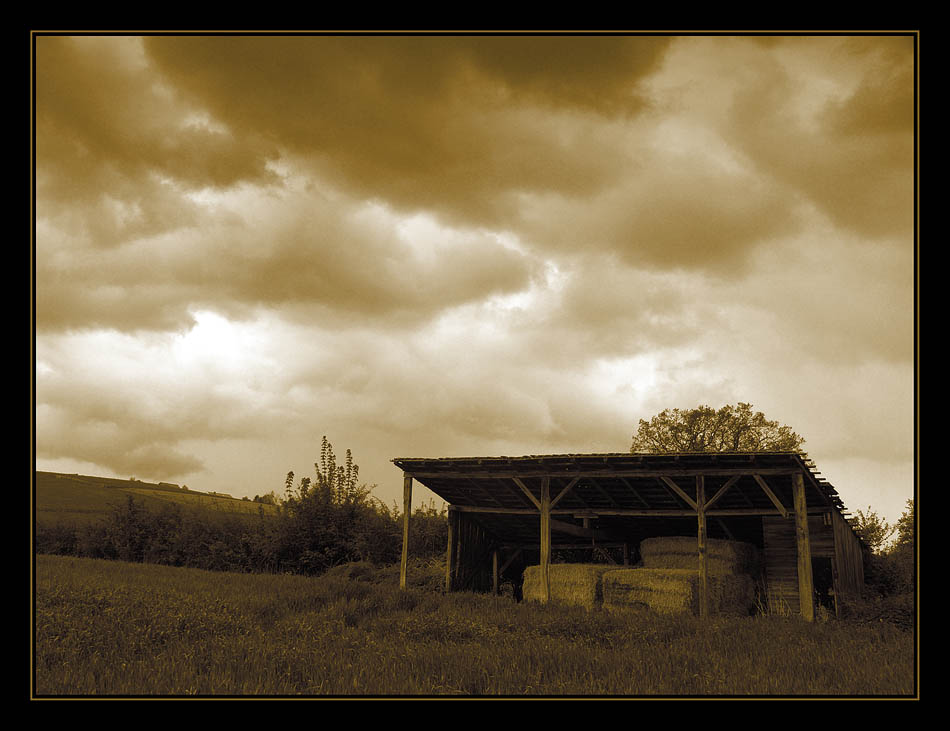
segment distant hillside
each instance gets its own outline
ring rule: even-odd
[[[272,515],[276,513],[275,506],[237,499],[222,493],[206,493],[183,488],[171,483],[151,483],[142,481],[38,471],[35,475],[35,503],[37,524],[64,523],[82,523],[95,520],[110,514],[114,507],[124,504],[130,494],[138,502],[150,509],[158,509],[172,502],[184,509],[203,509],[224,515],[245,516]]]

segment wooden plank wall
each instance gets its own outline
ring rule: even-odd
[[[773,611],[800,615],[798,581],[796,531],[794,515],[788,518],[776,517],[763,517],[764,562],[765,566],[767,599]],[[809,516],[808,520],[809,542],[812,558],[825,557],[835,559],[835,535],[831,525],[825,525],[825,519],[821,516]]]
[[[832,524],[835,537],[836,552],[835,556],[837,569],[838,589],[841,593],[860,594],[864,587],[863,553],[861,545],[850,526],[840,514],[835,511],[832,515]]]
[[[456,573],[453,583],[454,590],[470,590],[486,592],[491,590],[493,578],[491,560],[494,543],[489,535],[471,514],[458,513],[456,548]]]

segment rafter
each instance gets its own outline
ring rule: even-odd
[[[579,477],[575,477],[565,486],[551,502],[552,509],[568,492],[572,490],[575,485],[580,479]]]
[[[652,517],[691,517],[696,515],[696,511],[690,508],[659,508],[651,509],[629,508],[593,508],[589,509],[567,508],[559,508],[550,511],[552,515],[571,516],[576,518],[608,516]],[[478,513],[527,516],[538,516],[538,511],[532,508],[508,508],[485,506],[451,505],[449,509],[463,513]],[[774,516],[775,509],[760,507],[745,508],[713,509],[706,511],[708,517],[717,517]],[[824,508],[809,508],[808,515],[824,515],[828,510]]]
[[[468,477],[467,482],[483,496],[490,500],[500,507],[504,507],[504,505],[490,492],[483,487],[476,481]]]
[[[592,478],[588,478],[588,480],[595,488],[612,506],[616,507],[620,507],[616,501],[596,480]]]
[[[664,475],[659,477],[663,482],[689,505],[694,511],[698,510],[697,502],[694,500],[684,491],[670,478]]]
[[[758,474],[753,474],[753,477],[778,510],[783,518],[788,518],[788,511],[785,507],[766,483],[764,479]]]
[[[511,477],[512,480],[530,500],[535,507],[539,510],[541,509],[541,503],[533,494],[522,481],[519,477]]]
[[[574,524],[552,519],[551,522],[551,530],[577,537],[605,540],[616,539],[610,532],[605,530],[579,526]]]
[[[708,509],[711,506],[731,487],[738,481],[740,477],[738,474],[730,478],[706,503],[704,507]]]
[[[630,484],[626,478],[620,477],[619,479],[646,508],[650,507],[649,503],[644,499],[634,487]]]

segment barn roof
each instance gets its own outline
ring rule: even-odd
[[[570,520],[593,518],[615,535],[632,531],[630,518],[637,518],[635,534],[670,532],[670,526],[679,522],[689,531],[695,523],[698,475],[703,479],[708,518],[720,519],[713,524],[729,534],[729,525],[741,527],[743,520],[759,522],[762,515],[793,514],[792,475],[802,474],[809,512],[847,512],[834,487],[825,480],[805,452],[769,452],[668,453],[662,454],[615,453],[538,455],[485,457],[395,458],[391,462],[447,502],[452,509],[473,514],[487,530],[511,543],[537,541],[537,518],[543,478],[549,479],[552,517],[561,521],[558,538],[570,541]]]

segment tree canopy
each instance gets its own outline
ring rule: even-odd
[[[856,519],[855,528],[871,551],[865,560],[865,583],[883,596],[906,593],[914,590],[916,583],[915,537],[915,502],[911,499],[905,502],[905,509],[895,525],[889,524],[869,508],[867,512],[858,510]]]
[[[897,525],[891,525],[868,506],[867,511],[857,510],[854,526],[856,531],[874,554],[880,554],[886,551],[888,542],[897,529]]]
[[[631,452],[638,453],[796,451],[800,450],[805,440],[789,427],[767,419],[762,412],[754,412],[751,404],[740,402],[737,406],[727,405],[717,409],[704,405],[689,409],[667,409],[648,420],[641,419],[631,447]]]

